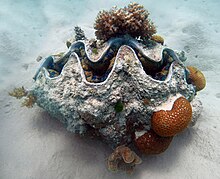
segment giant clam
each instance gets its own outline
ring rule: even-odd
[[[99,136],[115,150],[108,159],[109,168],[114,171],[122,168],[130,172],[136,164],[140,164],[142,160],[132,151],[127,147],[134,146],[143,153],[148,154],[156,154],[164,152],[168,147],[174,136],[183,131],[188,125],[193,126],[200,114],[202,106],[200,101],[195,98],[198,91],[205,87],[205,78],[202,74],[185,67],[183,61],[187,60],[183,53],[178,53],[163,45],[164,41],[162,37],[155,35],[146,40],[142,36],[142,40],[129,36],[129,34],[120,35],[114,34],[114,37],[105,42],[97,49],[93,49],[90,41],[85,38],[78,40],[73,43],[68,42],[68,51],[63,54],[49,56],[43,61],[34,77],[34,84],[32,88],[26,95],[39,106],[43,108],[56,118],[66,124],[68,130],[77,134]],[[132,8],[140,7],[133,3]],[[16,90],[13,94],[18,94]],[[79,33],[77,37],[81,37]]]
[[[185,67],[176,55],[174,51],[155,42],[149,47],[145,46],[132,38],[127,37],[125,38],[116,38],[108,42],[98,59],[94,60],[89,57],[87,46],[88,41],[78,41],[72,44],[67,52],[63,57],[56,61],[53,56],[47,57],[40,67],[34,78],[35,82],[31,93],[37,98],[37,104],[62,121],[67,124],[67,129],[73,132],[82,134],[88,131],[93,130],[107,141],[110,145],[114,147],[119,145],[128,144],[132,141],[132,134],[137,130],[150,128],[151,117],[157,106],[166,102],[171,95],[175,96],[180,95],[190,101],[194,98],[195,93],[195,89],[193,85],[187,83],[187,72]],[[114,107],[119,100],[125,106],[121,112],[117,112]],[[149,102],[147,105],[143,103],[146,98]],[[54,77],[54,70],[56,75]]]

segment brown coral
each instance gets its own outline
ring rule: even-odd
[[[189,101],[183,97],[180,97],[175,101],[171,110],[162,110],[158,111],[153,114],[151,122],[152,128],[157,134],[163,137],[173,136],[179,133],[185,129],[187,127],[191,120],[192,116],[192,108]]]
[[[139,136],[136,133],[135,139],[135,143],[137,148],[143,153],[147,155],[154,154],[159,154],[165,151],[169,146],[173,138],[174,137],[162,137],[158,135],[151,129],[151,130],[145,132],[143,135]]]
[[[94,27],[96,31],[95,33],[97,37],[97,39],[104,40],[106,41],[112,37],[117,37],[117,36],[129,34],[131,36],[135,38],[139,38],[146,39],[150,38],[152,35],[156,33],[156,29],[153,23],[149,20],[148,15],[149,17],[149,13],[148,11],[144,9],[144,7],[136,3],[131,3],[126,7],[118,9],[115,7],[113,8],[109,11],[100,11],[97,17],[95,22]]]
[[[206,80],[205,77],[201,71],[196,68],[192,66],[187,66],[188,71],[189,69],[190,75],[189,73],[189,78],[192,84],[196,86],[196,91],[199,91],[205,88],[206,84]]]
[[[115,149],[115,150],[108,158],[108,166],[109,170],[114,171],[122,170],[128,172],[126,173],[131,173],[136,165],[141,163],[142,162],[140,158],[129,148],[125,146],[120,146]]]
[[[152,40],[163,45],[164,43],[164,38],[159,35],[154,35],[151,37],[151,41]]]

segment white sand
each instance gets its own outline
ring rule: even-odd
[[[220,77],[220,0],[144,0],[136,1],[142,4],[151,12],[151,16],[158,28],[158,33],[164,37],[168,46],[179,50],[183,49],[187,51],[187,64],[195,66],[203,71],[207,79],[207,88],[198,94],[203,103],[204,109],[202,114],[195,127],[187,130],[176,137],[167,151],[160,155],[143,158],[143,164],[137,167],[135,173],[129,177],[123,173],[111,173],[106,169],[105,160],[111,151],[106,145],[99,141],[79,138],[66,131],[64,126],[38,107],[32,109],[20,108],[20,102],[8,96],[7,92],[16,86],[22,86],[31,87],[32,78],[38,66],[35,60],[38,55],[46,56],[52,53],[66,50],[65,40],[72,36],[74,25],[79,25],[86,30],[88,38],[93,36],[92,24],[98,11],[102,9],[107,9],[113,5],[124,6],[130,1],[104,0],[61,0],[58,4],[51,0],[26,1],[0,0],[0,127],[0,179],[61,179],[73,178],[80,179],[91,179],[132,178],[141,179],[154,178],[158,179],[207,178],[220,178]]]

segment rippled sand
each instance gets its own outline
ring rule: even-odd
[[[123,173],[111,173],[107,171],[105,164],[107,156],[112,152],[106,145],[99,141],[79,138],[66,131],[63,125],[49,116],[46,112],[37,107],[32,109],[20,108],[20,102],[6,95],[13,87],[23,85],[30,88],[34,74],[39,64],[35,59],[40,55],[44,57],[50,54],[66,50],[65,41],[73,35],[73,27],[79,25],[84,29],[88,37],[94,37],[93,22],[99,10],[108,9],[114,5],[123,6],[131,1],[125,0],[121,1],[111,0],[106,1],[100,0],[62,0],[58,2],[50,0],[27,1],[1,0],[0,5],[0,123],[0,179],[22,179],[26,178],[47,179],[63,178],[90,179],[133,178],[138,179],[155,178],[159,179],[184,178],[220,178],[220,120],[220,46],[220,10],[220,0],[172,0],[168,1],[162,0],[136,0],[151,12],[151,19],[155,22],[159,34],[165,38],[165,44],[174,49],[186,51],[188,59],[186,64],[195,66],[204,72],[207,79],[207,86],[205,90],[201,91],[198,95],[204,106],[202,114],[195,127],[177,136],[167,151],[161,155],[145,157],[142,165],[137,167],[135,173],[129,177]]]

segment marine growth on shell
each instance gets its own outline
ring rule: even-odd
[[[100,138],[112,148],[112,152],[107,159],[107,167],[112,171],[124,170],[129,173],[133,171],[134,167],[142,161],[138,154],[152,155],[159,154],[166,151],[175,136],[180,135],[189,126],[193,126],[200,114],[202,107],[201,103],[197,98],[197,93],[205,87],[205,78],[201,71],[194,67],[183,65],[186,58],[183,52],[179,52],[172,49],[165,45],[164,40],[160,35],[156,34],[156,28],[154,24],[149,18],[149,12],[142,6],[136,3],[132,3],[123,8],[114,7],[108,11],[100,11],[95,21],[94,26],[96,39],[88,39],[83,31],[79,26],[75,27],[75,38],[68,40],[66,44],[68,48],[66,52],[45,57],[35,74],[33,85],[29,91],[23,87],[17,88],[8,94],[19,99],[24,99],[23,106],[31,107],[35,104],[41,107],[55,118],[61,121],[67,126],[67,130],[76,134],[96,137]]]

